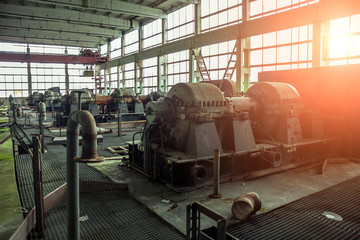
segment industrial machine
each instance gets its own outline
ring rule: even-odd
[[[62,126],[66,126],[67,120],[68,120],[68,116],[73,112],[79,110],[79,106],[81,106],[81,109],[89,111],[94,117],[96,119],[100,114],[99,108],[91,94],[88,90],[74,90],[72,91],[71,91],[69,96],[66,97],[66,101],[62,102],[62,111],[58,112],[56,118],[57,125]],[[79,94],[81,94],[80,97],[80,105],[79,102]]]
[[[135,94],[134,90],[130,89],[115,89],[111,95],[111,99],[109,102],[109,108],[108,108],[110,112],[120,112],[124,121],[138,120],[143,119],[144,113],[144,106],[140,99],[139,95]]]
[[[61,107],[62,98],[58,92],[55,92],[51,90],[46,90],[44,93],[42,98],[46,106],[46,110],[49,111],[60,111]]]
[[[33,92],[33,94],[29,96],[28,101],[28,105],[31,106],[37,106],[40,102],[41,100],[42,102],[43,94],[38,92]]]
[[[212,84],[206,83],[180,83],[173,86],[163,101],[155,101],[147,103],[146,112],[146,124],[144,130],[135,134],[141,134],[141,140],[129,142],[129,149],[132,154],[130,161],[130,166],[141,171],[150,178],[160,180],[175,190],[181,191],[204,186],[213,178],[213,168],[214,150],[219,149],[221,158],[220,165],[220,175],[223,180],[228,180],[235,176],[263,169],[276,167],[304,159],[304,152],[308,156],[319,154],[329,140],[323,136],[321,121],[305,105],[296,89],[287,83],[263,82],[251,86],[244,97],[225,98],[219,88]],[[310,131],[317,129],[314,133]]]

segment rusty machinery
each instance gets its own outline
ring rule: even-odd
[[[139,95],[135,94],[135,92],[131,89],[115,89],[110,96],[105,96],[97,95],[95,96],[96,102],[100,107],[101,113],[107,118],[103,121],[108,122],[115,121],[116,119],[117,113],[121,113],[122,121],[129,121],[144,120],[144,106],[140,99]]]
[[[315,116],[311,114],[295,88],[285,83],[278,83],[262,82],[252,86],[243,97],[225,98],[219,89],[215,85],[206,83],[180,83],[171,88],[166,98],[162,101],[155,101],[148,103],[146,110],[146,124],[143,131],[135,134],[141,134],[141,140],[129,142],[129,148],[131,153],[130,166],[144,173],[150,178],[160,180],[172,188],[180,191],[203,186],[212,179],[212,162],[214,149],[219,149],[221,157],[220,166],[222,179],[229,179],[235,175],[239,175],[254,171],[283,165],[296,161],[301,161],[306,156],[318,154],[328,140],[323,135],[321,121],[317,121]],[[318,129],[315,134],[309,134],[309,129]]]
[[[66,101],[62,101],[62,107],[61,111],[57,112],[56,121],[57,121],[57,125],[61,126],[65,126],[67,122],[69,115],[73,112],[78,111],[80,106],[80,109],[89,111],[94,117],[96,120],[100,117],[99,107],[96,103],[94,98],[88,90],[72,90],[69,95],[69,96],[66,97]],[[79,102],[79,92],[81,97],[80,101],[80,105]]]

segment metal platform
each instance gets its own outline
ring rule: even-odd
[[[228,227],[228,233],[240,239],[335,239],[360,239],[360,176],[359,176],[328,188],[263,214],[251,217],[249,220],[237,223]],[[338,221],[328,218],[322,213],[331,212],[340,215],[344,220]]]
[[[117,190],[111,191],[80,193],[80,216],[87,216],[89,219],[80,223],[81,239],[184,239],[184,235],[176,229],[156,215],[146,207],[131,196],[127,190]],[[48,153],[44,154],[42,162],[44,189],[44,195],[46,195],[66,182],[66,149],[62,146],[58,146],[48,145]],[[27,154],[15,156],[15,168],[21,201],[23,207],[29,210],[34,206],[34,198],[32,168],[31,157]],[[66,201],[64,200],[44,215],[46,224],[45,239],[67,239],[66,220]],[[79,164],[80,181],[96,181],[109,182],[110,180],[98,171],[85,164]],[[38,239],[33,233],[29,239]]]

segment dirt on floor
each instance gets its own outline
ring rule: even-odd
[[[19,197],[15,178],[14,167],[14,161],[12,151],[12,143],[11,139],[7,140],[7,141],[0,145],[0,207],[1,211],[0,218],[0,239],[8,239],[15,230],[22,220],[22,213],[21,213]],[[2,129],[1,132],[8,131],[10,129]]]

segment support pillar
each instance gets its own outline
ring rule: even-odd
[[[69,95],[70,94],[69,79],[68,66],[67,62],[65,65],[65,81],[66,95]],[[69,54],[68,53],[67,48],[65,48],[65,55]]]
[[[28,96],[31,96],[32,94],[32,80],[31,69],[31,65],[29,61],[27,64],[27,68],[28,84]],[[30,49],[28,44],[27,47],[27,54],[30,54]]]
[[[162,59],[162,67],[163,65],[162,77],[163,89],[161,89],[165,92],[169,91],[168,90],[167,85],[168,87],[168,62],[167,55],[164,55]],[[162,43],[163,45],[167,43],[168,41],[168,22],[167,18],[163,18],[165,19],[162,19]]]
[[[160,92],[167,92],[167,84],[168,86],[167,77],[167,55],[163,55],[161,56],[157,56],[157,91]],[[167,19],[162,19],[162,43],[163,45],[167,43],[168,34],[167,33],[168,24]]]
[[[122,34],[121,41],[121,57],[124,57],[125,55],[125,39],[124,34]],[[125,89],[125,77],[126,79],[125,72],[125,65],[123,65],[121,66],[122,76],[122,88]]]
[[[107,78],[106,69],[104,69],[104,95],[108,95],[108,93],[107,86],[108,88],[107,83]]]
[[[117,88],[120,89],[120,82],[121,84],[120,79],[120,66],[117,66]]]
[[[137,62],[134,62],[134,90],[136,95],[138,92],[138,87],[137,84],[138,86],[138,81],[137,77],[138,79],[137,68]]]
[[[236,60],[237,58],[236,69],[236,92],[237,96],[241,96],[240,95],[243,90],[245,93],[250,86],[250,39],[249,37],[247,38],[243,38],[237,39]],[[250,20],[250,0],[243,0],[242,3],[242,22],[245,22]]]
[[[109,68],[108,70],[107,68],[108,76],[108,95],[112,94],[111,93],[111,68]],[[107,53],[108,59],[110,62],[111,58],[111,43],[110,39],[108,39],[107,44]]]
[[[157,91],[160,92],[162,91],[161,76],[161,56],[157,56]]]
[[[197,64],[195,63],[195,59],[193,55],[193,50],[194,50],[196,56],[200,54],[201,47],[196,49],[190,49],[189,52],[189,82],[191,83],[198,82],[196,83],[200,82],[201,78],[200,75],[200,71],[198,68]],[[194,13],[195,19],[194,25],[195,23],[195,36],[201,33],[201,1],[199,0],[198,3],[195,4]]]
[[[312,67],[329,66],[329,59],[328,61],[329,53],[329,44],[330,26],[330,22],[328,21],[326,22],[315,22],[313,25],[313,35],[312,56]]]
[[[139,72],[137,81],[139,86],[139,92],[142,96],[143,92],[143,62],[141,59],[137,64],[138,70]],[[143,51],[143,25],[141,22],[140,25],[138,32],[138,40],[139,38],[138,46],[139,52],[142,51]]]

